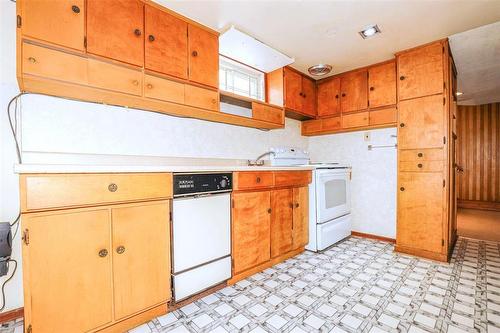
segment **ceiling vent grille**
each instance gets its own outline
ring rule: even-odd
[[[323,76],[331,72],[332,68],[332,66],[327,64],[317,64],[319,65],[315,65],[308,68],[308,72],[312,75],[317,76]]]

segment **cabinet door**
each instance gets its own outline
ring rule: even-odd
[[[397,104],[396,103],[396,66],[394,62],[383,64],[369,68],[369,106],[373,108]]]
[[[292,189],[284,189],[280,190],[275,190],[271,192],[271,205],[272,209],[271,218],[271,256],[273,258],[288,252],[292,249],[292,221],[293,217],[292,213],[293,209],[293,193]]]
[[[293,188],[293,201],[294,205],[293,212],[293,249],[297,249],[304,246],[308,244],[309,238],[309,209],[308,186],[303,186],[305,187]]]
[[[414,99],[400,102],[398,113],[399,120],[398,139],[398,148],[403,149],[430,148],[439,148],[443,146],[443,138],[445,135],[445,109],[443,103],[443,95],[435,95],[422,98]]]
[[[397,58],[399,75],[398,84],[399,99],[401,100],[441,93],[443,92],[443,83],[444,79],[443,64],[443,47],[441,43],[436,43],[400,54]]]
[[[442,253],[443,223],[443,215],[444,193],[445,189],[442,184],[443,178],[443,173],[411,172],[399,172],[398,206],[397,235],[397,245],[429,251],[438,253]]]
[[[218,36],[196,26],[188,25],[189,71],[189,79],[192,81],[217,88],[218,88],[219,62],[219,57]]]
[[[113,255],[114,307],[115,319],[119,319],[150,307],[167,301],[171,298],[170,283],[170,256],[169,201],[139,205],[125,206],[112,209]]]
[[[143,11],[143,3],[138,0],[87,0],[87,51],[93,54],[120,61],[142,67],[144,62]]]
[[[284,79],[285,101],[285,107],[292,110],[301,112],[302,108],[302,104],[303,100],[302,95],[302,77],[300,74],[285,67],[284,72]]]
[[[367,71],[361,71],[348,74],[341,77],[341,112],[348,112],[362,110],[366,109],[368,106],[368,96],[367,94],[368,88]]]
[[[233,267],[233,273],[236,274],[250,268],[270,260],[270,191],[264,191],[262,192],[247,192],[233,193],[232,224],[232,245]]]
[[[302,79],[302,96],[303,100],[302,105],[302,112],[313,117],[317,116],[316,115],[316,110],[315,106],[316,102],[316,98],[315,83],[310,79],[303,76]]]
[[[331,116],[340,114],[340,78],[334,78],[317,85],[317,112],[319,117],[326,116]]]
[[[187,79],[188,67],[188,58],[187,54],[188,50],[187,23],[184,21],[152,6],[146,5],[145,8],[145,68],[151,70],[181,78]]]
[[[84,47],[85,7],[84,0],[47,0],[43,1],[25,0],[19,1],[21,5],[22,31],[23,35],[59,45],[83,51]]]
[[[47,333],[58,332],[87,332],[112,321],[112,304],[110,224],[108,208],[76,211],[63,211],[33,215],[24,215],[22,219],[23,229],[29,229],[29,245],[23,244],[23,265],[25,296],[25,325],[32,325],[33,332]]]

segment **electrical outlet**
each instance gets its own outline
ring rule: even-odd
[[[365,132],[364,135],[364,141],[368,141],[366,142],[370,141],[371,137],[370,136],[370,132]]]

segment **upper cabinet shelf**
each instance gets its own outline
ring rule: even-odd
[[[269,129],[283,127],[283,122],[268,121],[265,114],[259,119],[221,113],[219,107],[219,57],[218,32],[212,30],[148,0],[53,0],[49,1],[29,0],[17,0],[17,75],[21,91],[38,93],[87,101],[130,107],[173,115],[203,119],[250,127]]]

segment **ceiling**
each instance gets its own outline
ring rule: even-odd
[[[458,90],[464,94],[458,97],[458,103],[462,105],[476,105],[500,102],[500,21],[495,23],[450,36],[450,45],[458,73]]]
[[[320,63],[328,63],[333,65],[333,74],[390,59],[396,51],[402,50],[488,24],[500,21],[500,1],[452,0],[419,1],[415,0],[375,1],[228,1],[186,1],[154,0],[165,6],[212,28],[221,32],[232,25],[297,60],[292,67],[306,73],[309,66]],[[378,24],[382,33],[364,41],[357,32],[371,24]]]

